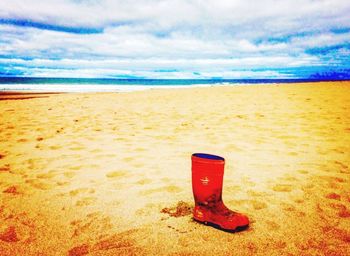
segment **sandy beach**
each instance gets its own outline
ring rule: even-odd
[[[0,255],[214,255],[350,255],[350,82],[326,82],[320,83],[232,86],[172,89],[160,89],[123,93],[77,93],[32,95],[14,100],[4,96],[0,103]],[[220,155],[226,159],[224,179],[223,198],[228,207],[247,214],[252,222],[247,230],[231,234],[192,221],[193,197],[191,183],[191,155],[194,151]]]

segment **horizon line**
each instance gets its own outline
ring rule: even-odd
[[[72,80],[99,80],[122,81],[138,81],[142,80],[147,81],[196,81],[228,81],[302,81],[312,81],[316,82],[318,81],[322,82],[343,81],[350,81],[350,77],[322,77],[290,78],[216,78],[218,77],[212,78],[152,78],[132,77],[128,78],[108,77],[37,77],[15,76],[0,76],[0,83],[6,80],[35,80],[33,79],[42,80],[63,80],[67,79]]]

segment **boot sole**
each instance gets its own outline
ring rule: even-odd
[[[196,220],[195,218],[192,219],[199,223],[204,225],[213,227],[222,231],[230,233],[235,233],[240,232],[246,230],[249,226],[249,224],[244,226],[238,226],[234,229],[227,229],[223,228],[219,225],[211,222],[203,221]]]

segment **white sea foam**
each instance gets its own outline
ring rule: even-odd
[[[0,84],[0,91],[17,91],[40,92],[124,92],[139,91],[153,89],[181,88],[200,87],[204,87],[230,85],[226,83],[221,84],[198,84],[176,85],[114,85],[92,84]]]

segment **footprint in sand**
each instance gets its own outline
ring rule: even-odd
[[[88,152],[94,153],[93,154],[102,152],[102,149],[98,149],[100,148],[96,149],[93,149]]]
[[[56,145],[52,145],[54,146],[50,146],[49,149],[53,150],[57,150],[62,148],[62,146]]]
[[[78,151],[86,149],[86,147],[81,146],[78,146],[74,147],[70,147],[69,149],[73,151]]]
[[[75,205],[78,206],[88,206],[96,202],[97,200],[97,198],[95,197],[85,197],[77,201]]]
[[[301,190],[307,194],[311,194],[314,189],[315,189],[315,185],[310,183],[308,184],[306,184],[301,186]]]
[[[303,174],[307,174],[310,173],[306,170],[298,170],[299,173]]]
[[[90,193],[88,192],[92,190],[90,188],[79,188],[77,189],[71,190],[69,193],[70,196],[75,196],[79,194],[86,193]],[[94,190],[92,188],[93,192]]]
[[[42,179],[50,179],[54,178],[57,174],[53,172],[49,172],[49,173],[40,174],[36,175],[37,178]]]
[[[0,230],[0,240],[8,243],[23,242],[27,244],[31,242],[35,239],[34,237],[34,233],[35,225],[32,219],[29,218],[27,213],[26,212],[22,212],[17,215],[12,213],[8,216],[2,216],[6,219],[12,218],[16,220],[16,224],[15,225],[9,224],[11,225],[4,225],[6,223],[2,223],[3,225],[1,225]]]
[[[45,139],[42,137],[38,137],[37,136],[36,141],[43,141]]]
[[[332,207],[338,211],[338,213],[337,213],[339,217],[344,218],[350,218],[350,211],[344,204],[338,203],[336,204],[332,204]]]
[[[13,174],[19,175],[23,177],[27,177],[28,175],[27,176],[27,171],[24,169],[14,169],[16,170],[11,170],[10,173]]]
[[[265,192],[261,192],[253,190],[248,190],[247,193],[249,196],[254,197],[258,197],[262,196],[260,197],[265,197],[269,195],[269,194]]]
[[[341,196],[338,194],[334,193],[330,193],[326,195],[325,194],[325,198],[337,200],[340,200]]]
[[[265,202],[254,200],[252,200],[250,201],[252,205],[255,210],[259,210],[263,209],[267,207],[267,204]]]
[[[83,168],[83,166],[81,165],[77,166],[70,166],[69,169],[72,170],[79,170]]]
[[[72,178],[77,174],[74,172],[64,172],[63,175],[68,178]]]
[[[339,188],[346,180],[342,178],[338,177],[330,176],[316,176],[316,178],[319,184],[322,180],[323,181],[327,182],[328,189],[329,188],[333,190],[335,189],[339,189]]]
[[[296,203],[300,204],[305,202],[305,199],[300,197],[293,197],[293,201]]]
[[[331,176],[317,176],[317,178],[322,180],[330,182],[343,183],[345,182],[345,179],[339,177]]]
[[[37,169],[36,164],[37,163],[40,161],[37,159],[30,159],[26,161],[27,162],[23,164],[26,165],[28,165],[28,169]]]
[[[118,178],[127,176],[128,172],[126,171],[113,171],[106,174],[107,179],[108,178]]]
[[[142,167],[145,165],[142,163],[133,163],[132,166],[138,168]]]
[[[281,135],[279,136],[275,136],[278,138],[284,140],[293,140],[297,138],[296,136],[285,135]]]
[[[262,118],[266,116],[260,113],[257,113],[256,111],[255,116],[255,117],[260,118]]]
[[[273,221],[271,221],[267,220],[266,223],[268,227],[269,230],[276,230],[280,229],[280,225]]]
[[[255,243],[249,241],[246,245],[243,246],[246,247],[248,249],[249,253],[249,255],[255,255],[257,252],[258,251],[257,246]]]
[[[284,203],[281,204],[283,210],[286,211],[295,211],[296,210],[295,206],[290,204]]]
[[[272,247],[273,248],[278,250],[279,249],[284,249],[287,245],[287,243],[286,242],[281,240],[276,240],[278,241],[273,241],[271,245]]]
[[[145,195],[143,196],[149,195],[160,192],[178,193],[184,190],[179,187],[174,185],[168,185],[170,186],[165,186],[160,188],[150,189],[143,191],[140,192],[140,195]]]
[[[292,185],[286,184],[278,184],[274,185],[272,189],[274,190],[272,191],[281,192],[291,192],[293,188]]]
[[[136,183],[137,184],[144,185],[148,184],[152,182],[152,180],[150,179],[145,178],[145,179],[138,180]]]
[[[286,176],[282,178],[282,180],[287,181],[291,181],[292,182],[297,181],[299,180],[295,177],[291,176]]]
[[[4,190],[3,189],[3,193],[5,193],[15,195],[19,195],[20,193],[18,190],[17,186],[11,186],[9,187]]]
[[[80,256],[87,255],[89,253],[89,249],[90,249],[88,244],[83,244],[72,248],[68,251],[68,255],[71,256]]]
[[[118,137],[116,138],[114,138],[113,141],[129,142],[130,140],[128,138]]]
[[[335,237],[343,241],[344,242],[349,243],[350,241],[350,231],[343,229],[338,228],[333,226],[326,226],[321,228],[324,233],[328,233],[331,234],[332,237]],[[334,255],[336,255],[335,253]]]
[[[347,208],[343,208],[345,209],[341,209],[338,213],[338,216],[342,218],[350,218],[350,212]]]
[[[247,119],[247,115],[237,115],[234,117],[241,119]]]
[[[160,207],[161,208],[160,204],[152,203],[147,203],[145,206],[135,211],[135,214],[139,216],[152,216],[152,213],[159,211]]]
[[[41,182],[40,180],[34,179],[29,179],[25,180],[25,183],[27,183],[31,185],[32,187],[42,190],[48,190],[54,187],[52,184],[48,183]]]
[[[16,230],[17,229],[13,226],[10,226],[1,233],[0,234],[0,240],[6,242],[18,242],[19,240]]]
[[[10,170],[10,165],[8,164],[6,164],[0,167],[0,172],[10,172],[11,168]]]
[[[348,169],[348,166],[345,164],[339,161],[335,160],[334,163],[341,167],[345,169]]]
[[[85,218],[71,221],[70,225],[74,228],[73,232],[72,237],[83,236],[87,236],[89,239],[89,235],[93,233],[100,233],[98,234],[108,233],[108,232],[113,226],[111,223],[111,218],[107,216],[102,215],[102,213],[98,211],[99,212],[94,212],[87,214]]]
[[[340,154],[345,154],[346,152],[347,151],[340,148],[334,148],[333,151]]]
[[[101,251],[99,254],[104,255],[103,251],[113,252],[113,255],[141,255],[143,254],[143,250],[141,248],[137,247],[133,238],[132,237],[136,235],[137,229],[134,229],[116,234],[102,240],[94,244],[91,248],[91,252],[97,251],[95,252]]]
[[[65,186],[70,184],[70,182],[60,181],[58,181],[55,183],[59,186]]]
[[[123,161],[126,162],[130,162],[134,160],[134,158],[132,157],[127,157],[123,158]]]

